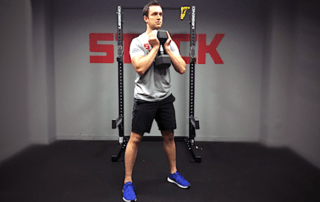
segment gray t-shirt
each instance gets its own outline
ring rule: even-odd
[[[162,69],[154,68],[154,63],[152,63],[151,67],[142,75],[137,74],[135,82],[134,94],[134,98],[147,101],[159,101],[164,99],[168,97],[171,93],[170,86],[171,88],[170,68]],[[145,32],[140,35],[132,40],[130,47],[130,55],[131,59],[138,55],[144,55],[144,56],[148,54],[152,47],[148,42],[148,36]],[[179,50],[177,46],[173,40],[170,44],[170,48],[175,55],[180,55]]]

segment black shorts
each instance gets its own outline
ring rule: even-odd
[[[174,110],[173,102],[175,101],[175,97],[171,94],[170,96],[161,101],[155,102],[151,102],[135,99],[134,102],[132,117],[132,132],[142,135],[146,132],[150,134],[150,132],[154,118],[158,125],[159,131],[173,131],[176,127],[175,108]]]

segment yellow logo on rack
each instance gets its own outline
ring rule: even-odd
[[[183,6],[185,7],[181,7],[181,12],[180,19],[183,20],[185,16],[187,10],[191,9],[190,8],[189,6]]]

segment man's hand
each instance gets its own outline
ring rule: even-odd
[[[167,52],[170,48],[170,44],[172,40],[172,39],[168,31],[166,31],[167,35],[167,40],[164,45],[164,47],[166,51]]]
[[[170,48],[170,44],[172,41],[172,39],[168,31],[167,32],[167,40],[164,45],[164,48],[167,54],[169,55],[174,68],[178,73],[183,74],[185,72],[186,68],[186,64],[184,60],[182,58],[180,54],[174,54]]]
[[[147,55],[138,55],[133,57],[131,61],[136,71],[139,75],[143,75],[151,66],[158,52],[160,45],[160,43],[157,37],[158,30],[153,30],[148,36],[148,40],[149,44],[153,47]]]
[[[153,30],[149,35],[148,37],[148,41],[150,45],[154,48],[155,47],[159,47],[160,43],[157,37],[158,30],[157,32],[157,30]]]

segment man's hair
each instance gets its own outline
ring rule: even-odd
[[[151,1],[147,4],[144,6],[143,11],[143,18],[144,16],[148,17],[149,11],[149,7],[152,6],[160,6],[160,3],[156,0],[152,0],[154,1]]]

